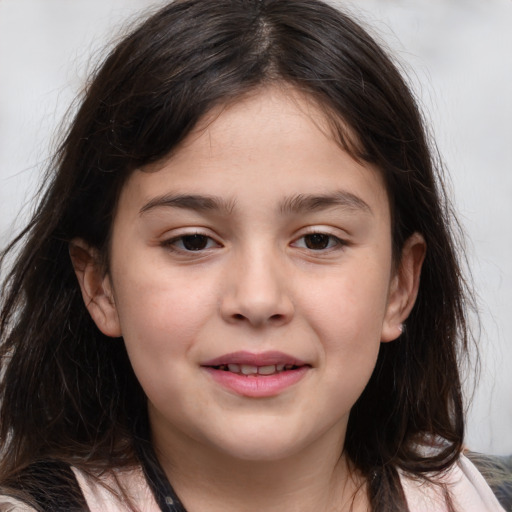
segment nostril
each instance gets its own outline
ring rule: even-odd
[[[282,321],[285,317],[285,315],[281,314],[274,314],[269,317],[268,320],[269,321],[273,323],[278,323]],[[249,320],[247,319],[249,318],[242,314],[238,313],[232,315],[232,318],[237,321],[242,321]]]
[[[291,301],[286,297],[279,297],[275,294],[269,297],[264,296],[260,297],[254,294],[247,294],[242,296],[235,294],[223,298],[219,304],[220,308],[219,312],[223,319],[229,323],[235,323],[241,325],[247,323],[254,326],[261,326],[265,324],[276,326],[287,323],[293,317],[294,309]]]

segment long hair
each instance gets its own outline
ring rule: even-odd
[[[403,242],[414,232],[422,233],[428,247],[417,301],[400,340],[382,345],[373,377],[351,411],[344,450],[355,468],[368,478],[370,499],[374,511],[407,510],[398,470],[420,477],[447,469],[456,459],[461,449],[464,426],[458,357],[466,352],[468,340],[465,313],[465,289],[450,228],[451,212],[442,187],[438,166],[413,95],[390,58],[365,30],[345,14],[318,0],[178,0],[169,4],[142,23],[109,54],[88,83],[82,103],[45,178],[45,189],[32,220],[5,252],[3,258],[17,250],[16,261],[6,276],[0,322],[2,367],[0,388],[2,456],[0,478],[5,479],[36,460],[57,459],[84,469],[115,467],[134,463],[134,425],[145,410],[145,397],[131,369],[122,340],[106,338],[94,325],[84,305],[68,253],[69,241],[78,236],[101,252],[108,272],[109,235],[119,193],[130,172],[168,156],[213,107],[233,102],[249,92],[273,83],[287,83],[315,99],[330,122],[341,146],[356,159],[376,165],[385,179],[392,212],[392,235],[395,258],[399,258]]]

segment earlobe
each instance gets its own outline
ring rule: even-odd
[[[99,255],[98,251],[87,244],[81,239],[75,239],[70,242],[69,249],[70,257],[80,286],[84,302],[93,320],[102,333],[111,337],[118,337],[122,335],[111,283],[110,278],[104,271],[103,266],[100,261]]]
[[[400,262],[395,274],[391,280],[387,308],[381,335],[381,341],[386,342],[393,341],[401,335],[404,329],[404,323],[411,311],[415,303],[419,288],[421,270],[426,251],[426,244],[423,236],[418,233],[414,233],[405,243],[402,250]]]

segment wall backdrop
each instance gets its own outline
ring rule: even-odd
[[[481,318],[480,344],[482,357],[482,374],[469,416],[468,444],[473,450],[501,454],[512,454],[512,98],[512,0],[361,0],[350,3],[337,0],[332,3],[346,6],[394,51],[413,84],[430,121],[440,149],[452,178],[452,195],[469,239],[467,253],[479,299]],[[4,245],[30,210],[30,199],[37,187],[40,171],[45,165],[61,120],[107,41],[112,40],[123,22],[137,17],[141,10],[159,5],[162,1],[140,0],[0,0],[0,247]]]

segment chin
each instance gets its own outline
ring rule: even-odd
[[[290,430],[282,429],[273,429],[253,428],[244,430],[242,434],[231,431],[229,436],[224,436],[224,439],[217,439],[215,443],[215,448],[227,456],[242,461],[265,462],[284,460],[297,454],[307,446],[307,439],[297,439],[297,435]]]
[[[233,459],[242,461],[258,463],[259,462],[273,462],[286,459],[292,456],[298,452],[297,447],[275,446],[275,442],[272,446],[259,444],[255,444],[240,446],[233,446],[221,448],[224,454]]]

